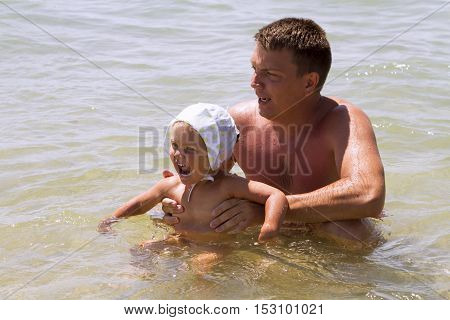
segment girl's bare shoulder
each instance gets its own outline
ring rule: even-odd
[[[225,175],[220,178],[217,182],[218,182],[218,186],[221,191],[229,193],[232,192],[233,188],[247,183],[248,181],[247,179],[236,174],[228,174],[230,175]]]
[[[182,185],[181,180],[180,181],[178,174],[173,176],[161,179],[157,184],[158,187],[161,192],[166,195],[171,194]]]

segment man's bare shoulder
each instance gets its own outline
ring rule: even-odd
[[[353,137],[352,141],[356,142],[356,140],[360,142],[368,143],[372,141],[374,136],[372,125],[368,117],[363,110],[350,102],[339,98],[331,98],[336,104],[331,108],[322,121],[322,128],[328,142],[335,146],[347,146],[349,142],[350,137]]]
[[[333,117],[339,117],[348,116],[351,118],[357,118],[361,117],[368,118],[364,111],[359,107],[352,103],[346,100],[340,98],[332,97],[333,98],[329,98],[333,100],[337,103],[337,106],[331,110],[330,115]]]
[[[257,105],[257,100],[253,99],[255,100],[252,100],[241,102],[229,108],[228,111],[238,126],[248,124],[254,118]]]
[[[323,124],[328,130],[331,135],[335,135],[336,131],[341,131],[346,128],[350,128],[350,124],[358,124],[358,126],[368,127],[372,128],[368,117],[364,111],[360,108],[354,104],[350,102],[343,99],[333,97],[329,99],[334,100],[335,104],[323,119]]]

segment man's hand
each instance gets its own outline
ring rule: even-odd
[[[176,201],[169,198],[164,198],[162,201],[162,209],[165,214],[163,218],[163,222],[167,224],[172,226],[179,223],[180,222],[178,217],[175,217],[171,214],[179,214],[183,212],[184,212],[184,208],[176,202]],[[168,170],[163,170],[163,177],[166,178],[170,177],[175,175],[170,171]]]
[[[224,201],[213,210],[212,215],[213,220],[211,221],[210,226],[212,228],[217,232],[221,232],[225,231],[231,233],[238,233],[251,226],[262,223],[264,220],[264,206],[250,201],[238,199],[230,199]]]
[[[171,215],[174,214],[178,214],[183,212],[184,208],[176,202],[176,201],[169,198],[164,198],[162,201],[162,209],[165,214],[163,218],[163,222],[167,224],[172,226],[179,223],[180,221],[178,217]]]

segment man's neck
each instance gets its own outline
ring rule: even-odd
[[[302,101],[288,109],[282,112],[274,118],[269,120],[271,122],[274,124],[284,126],[292,125],[294,123],[298,125],[309,124],[313,124],[316,120],[317,116],[320,112],[320,106],[322,98],[321,93],[317,93],[307,97]]]

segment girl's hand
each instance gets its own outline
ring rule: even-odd
[[[101,233],[107,233],[111,232],[111,225],[119,221],[119,219],[114,217],[110,217],[101,221],[97,227],[97,231]]]

